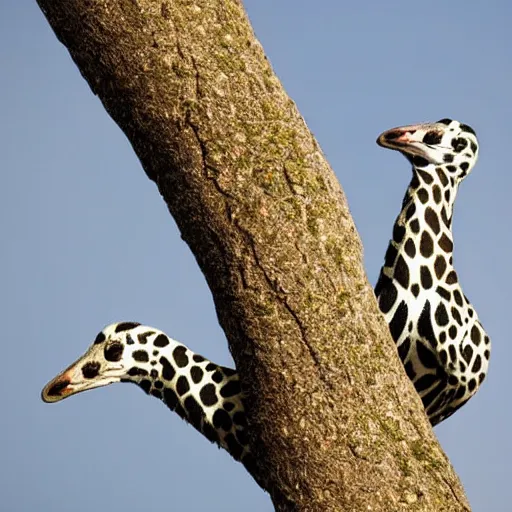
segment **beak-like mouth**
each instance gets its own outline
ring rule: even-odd
[[[425,131],[425,125],[411,125],[407,126],[393,128],[382,133],[377,140],[377,144],[383,147],[403,152],[409,154],[424,157],[426,156],[426,145],[418,141],[418,138],[414,136],[418,130]]]
[[[43,389],[41,395],[42,400],[47,403],[52,403],[57,402],[75,394],[107,385],[116,382],[121,381],[119,375],[115,375],[116,371],[106,373],[101,376],[98,372],[98,368],[94,368],[91,364],[84,363],[83,359],[79,359],[49,382]]]

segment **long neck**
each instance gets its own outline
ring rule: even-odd
[[[446,166],[430,166],[421,169],[413,168],[413,177],[406,192],[400,213],[396,220],[393,230],[393,237],[389,244],[379,280],[375,289],[382,312],[386,315],[387,322],[391,322],[398,304],[396,293],[402,291],[411,292],[417,298],[421,290],[435,289],[434,283],[442,279],[448,283],[454,283],[457,279],[453,266],[453,237],[451,228],[454,203],[458,187]],[[395,338],[397,342],[400,335],[397,331]]]
[[[243,392],[240,388],[239,377],[235,370],[220,366],[193,352],[187,347],[168,337],[162,332],[150,327],[140,326],[130,336],[127,345],[132,347],[131,356],[125,355],[126,359],[130,361],[126,381],[135,383],[147,393],[160,399],[173,411],[188,422],[208,439],[228,451],[236,460],[240,460],[252,475],[258,480],[250,450],[247,434]]]

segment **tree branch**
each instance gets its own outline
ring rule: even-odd
[[[183,0],[164,2],[145,0],[37,0],[58,37],[67,48],[87,82],[131,142],[149,178],[155,182],[203,272],[214,297],[216,309],[246,391],[252,450],[255,454],[259,473],[268,476],[264,484],[278,510],[469,510],[461,485],[432,433],[420,401],[399,362],[395,348],[363,270],[361,245],[339,184],[295,106],[282,89],[250,27],[240,0]]]

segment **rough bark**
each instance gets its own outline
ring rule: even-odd
[[[249,400],[251,442],[261,473],[267,475],[265,485],[277,510],[318,511],[470,510],[460,483],[433,434],[414,389],[406,377],[364,271],[361,245],[339,184],[295,106],[283,90],[252,31],[240,0],[179,0],[170,2],[149,0],[37,0],[59,39],[67,48],[87,82],[131,142],[149,178],[155,182],[199,264],[212,291],[219,320],[225,332]]]

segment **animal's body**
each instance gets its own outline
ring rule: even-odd
[[[475,164],[478,154],[478,144],[473,129],[456,121],[444,120],[437,123],[396,128],[383,133],[377,141],[380,145],[401,151],[413,165],[413,177],[405,196],[401,212],[396,221],[379,280],[375,290],[379,305],[388,323],[406,371],[421,397],[432,424],[437,424],[465,403],[476,391],[486,375],[490,353],[490,342],[479,321],[475,311],[462,292],[453,264],[452,253],[453,248],[452,225],[453,206],[459,184]],[[171,339],[158,329],[131,322],[111,324],[101,331],[88,351],[78,360],[47,384],[42,395],[45,402],[55,402],[79,392],[117,382],[133,382],[149,394],[159,399],[209,439],[224,448],[254,474],[248,439],[243,395],[237,371],[219,366],[194,353],[187,347]]]

